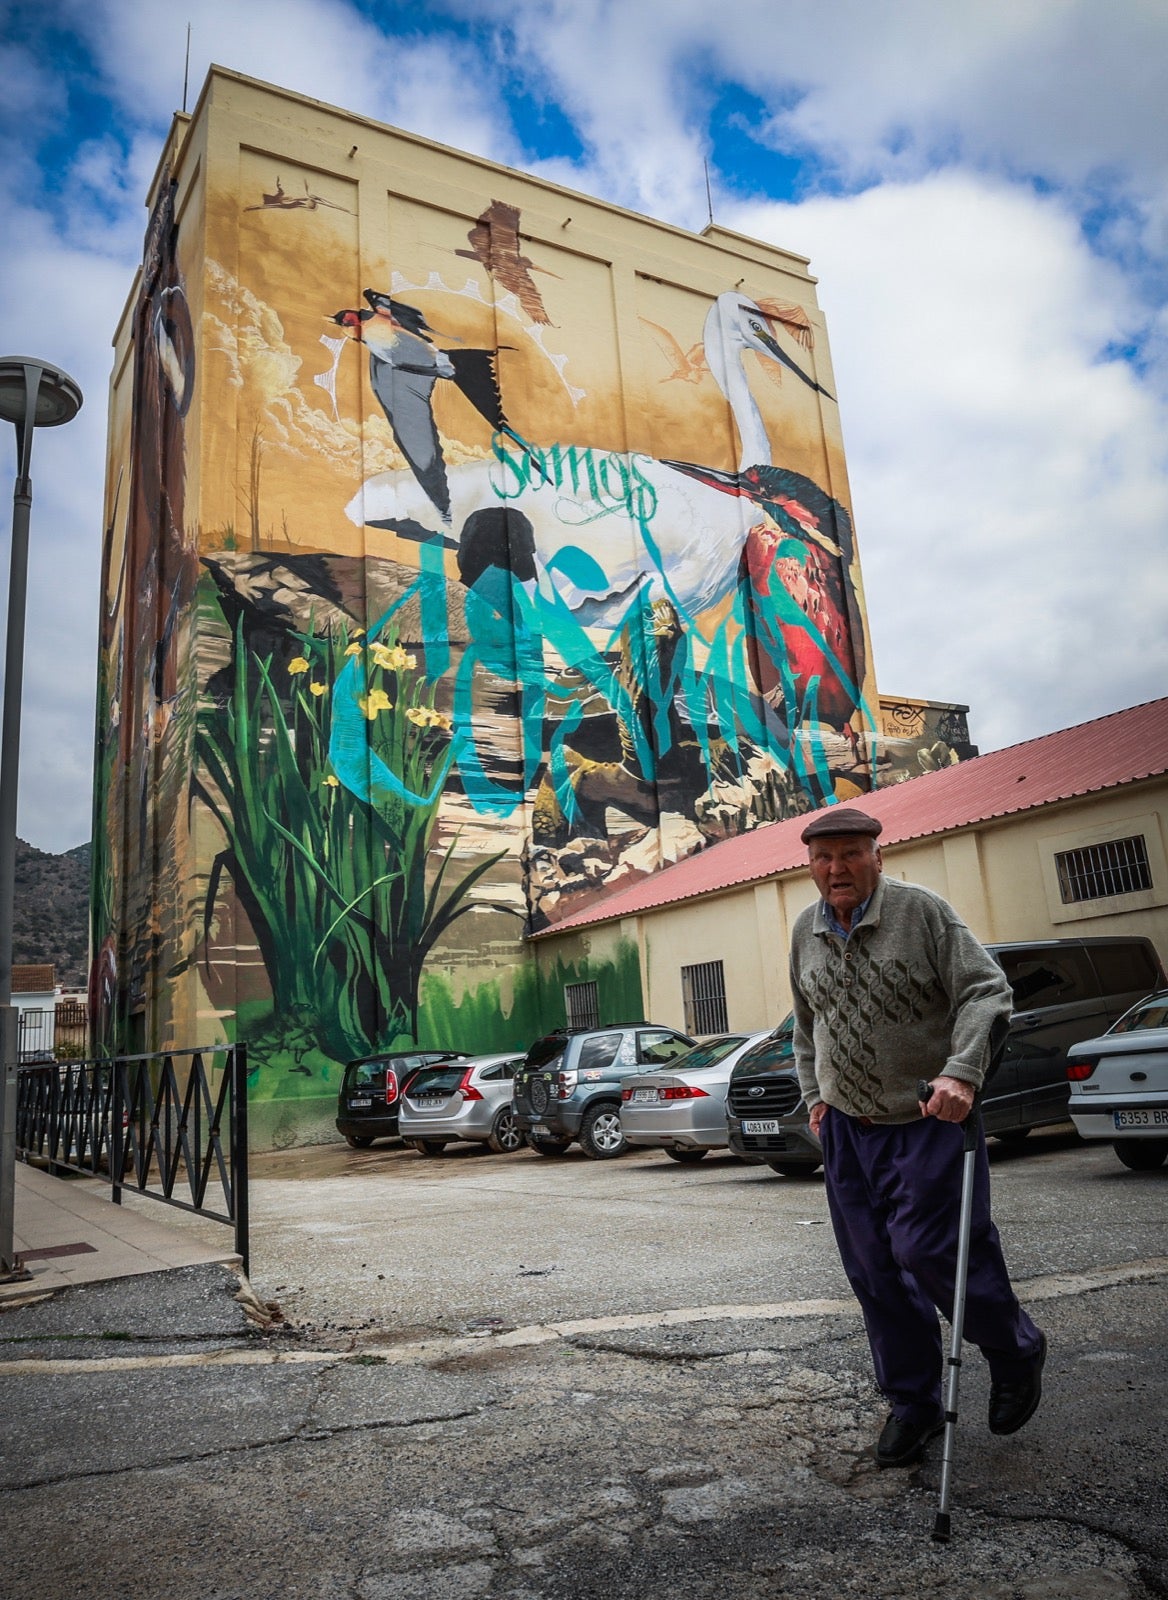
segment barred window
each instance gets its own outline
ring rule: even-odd
[[[1121,895],[1151,888],[1152,884],[1144,836],[1139,835],[1057,854],[1054,858],[1062,901],[1069,904]]]
[[[575,1029],[594,1029],[600,1026],[598,985],[595,980],[564,985],[564,996],[568,1027]]]
[[[715,961],[683,967],[681,973],[686,1032],[693,1036],[726,1033],[728,1028],[723,962]]]

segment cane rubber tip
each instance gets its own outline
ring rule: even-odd
[[[950,1521],[950,1514],[939,1511],[936,1516],[934,1527],[932,1533],[932,1539],[937,1542],[949,1543],[951,1530]]]

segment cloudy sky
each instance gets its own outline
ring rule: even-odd
[[[1168,7],[1163,0],[736,0],[442,0],[403,5],[350,0],[190,0],[181,8],[134,0],[0,0],[0,347],[57,362],[81,383],[87,402],[73,425],[36,435],[19,833],[43,849],[62,850],[88,839],[104,436],[111,338],[140,257],[146,188],[172,113],[182,107],[188,20],[190,107],[212,61],[699,231],[707,222],[706,161],[717,222],[810,256],[831,337],[880,691],[969,703],[974,741],[993,749],[1168,693]],[[16,451],[9,428],[0,440],[0,490],[10,496]]]

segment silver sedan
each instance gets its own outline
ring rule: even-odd
[[[627,1079],[622,1089],[621,1124],[629,1145],[663,1149],[668,1156],[683,1163],[700,1160],[709,1150],[728,1147],[728,1135],[725,1104],[730,1073],[736,1061],[751,1045],[770,1036],[765,1032],[727,1035],[706,1041],[659,1069]]]
[[[449,1142],[461,1141],[484,1143],[497,1153],[512,1153],[525,1145],[523,1136],[516,1126],[512,1106],[512,1081],[515,1069],[524,1059],[522,1053],[482,1055],[420,1070],[409,1083],[401,1102],[399,1129],[402,1139],[427,1156],[440,1156]]]

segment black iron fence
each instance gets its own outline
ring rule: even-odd
[[[236,1045],[100,1060],[22,1064],[18,1070],[16,1145],[18,1155],[46,1160],[51,1167],[103,1178],[111,1184],[111,1199],[120,1204],[123,1187],[232,1226],[244,1272],[248,1271],[247,1074],[246,1046]]]

